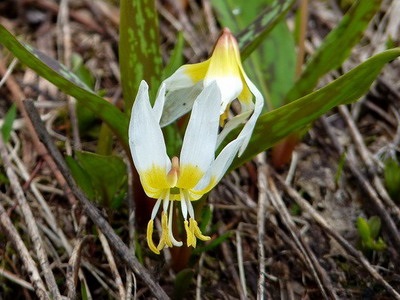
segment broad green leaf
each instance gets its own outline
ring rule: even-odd
[[[8,50],[24,64],[33,70],[39,75],[52,83],[65,93],[75,98],[86,107],[95,113],[101,119],[108,124],[121,141],[124,147],[128,148],[127,130],[129,121],[127,117],[113,105],[97,95],[92,91],[83,83],[79,79],[76,75],[68,71],[65,66],[39,52],[31,47],[21,43],[9,32],[0,23],[0,44],[4,45]]]
[[[380,8],[381,0],[372,0],[370,1],[355,1],[350,10],[346,13],[341,21],[336,28],[331,31],[324,40],[322,44],[312,56],[307,63],[305,68],[298,80],[287,96],[287,102],[300,98],[313,90],[317,84],[321,76],[334,69],[339,67],[350,54],[352,49],[360,40],[370,21]]]
[[[175,46],[170,56],[169,62],[168,63],[164,69],[162,78],[164,79],[167,78],[173,74],[180,66],[184,64],[183,58],[184,42],[184,37],[182,32],[179,32],[177,38]]]
[[[71,156],[67,156],[66,155],[65,160],[68,166],[75,181],[85,194],[87,198],[94,202],[95,199],[95,194],[93,185],[89,175],[82,166],[80,166],[78,162]]]
[[[264,9],[256,20],[237,35],[239,46],[241,50],[241,55],[242,59],[246,59],[258,46],[275,26],[279,21],[283,19],[288,11],[297,1],[295,0],[281,0],[279,1],[275,1],[269,6]]]
[[[101,155],[89,152],[79,151],[75,153],[78,163],[89,176],[95,194],[95,198],[108,207],[120,192],[120,190],[127,181],[126,166],[122,159],[117,156]]]
[[[154,99],[161,80],[162,72],[162,59],[161,55],[158,28],[158,18],[154,0],[121,0],[120,5],[120,30],[119,53],[119,60],[124,99],[127,114],[129,114],[135,98],[140,81],[144,80],[149,84],[151,99]]]
[[[95,84],[95,78],[90,71],[84,64],[82,56],[76,53],[72,53],[71,60],[71,70],[79,79],[81,81],[88,87],[93,91]],[[77,114],[79,130],[82,136],[92,133],[91,132],[98,119],[94,113],[89,109],[85,107],[85,105],[80,102],[77,102],[76,107],[76,114]]]
[[[91,72],[84,64],[84,63],[83,59],[81,55],[77,53],[72,53],[71,58],[71,70],[79,79],[82,82],[88,87],[92,90],[93,90],[95,83],[95,78],[91,73]]]
[[[120,206],[122,198],[125,193],[124,185],[127,180],[126,171],[126,167],[122,159],[116,156],[100,155],[93,153],[81,151],[82,152],[76,152],[76,160],[70,156],[66,156],[66,161],[76,182],[90,200],[95,201],[105,206],[116,208]]]
[[[379,74],[384,65],[394,59],[400,56],[400,48],[397,48],[385,51],[370,58],[352,70],[337,79],[328,85],[314,92],[270,112],[263,114],[259,119],[257,123],[251,140],[248,147],[241,157],[236,159],[230,169],[237,167],[263,151],[269,148],[286,136],[297,131],[313,121],[334,107],[343,104],[347,104],[357,100],[368,91],[369,87]],[[230,136],[233,137],[237,135],[241,128],[237,128]],[[230,140],[226,139],[225,143]]]
[[[261,0],[255,0],[251,1],[241,0],[212,0],[211,3],[217,14],[218,20],[224,27],[228,27],[235,34],[239,32],[252,23],[260,13],[267,5],[271,1]]]
[[[296,61],[295,42],[293,36],[284,20],[281,20],[268,35],[264,42],[260,46],[255,53],[259,54],[259,60],[262,71],[268,90],[270,104],[270,109],[276,108],[282,106],[288,92],[293,86],[295,81]]]
[[[1,132],[4,143],[7,143],[10,137],[12,129],[13,124],[16,117],[16,114],[17,112],[15,104],[13,104],[9,109],[4,117],[2,126],[1,127]]]

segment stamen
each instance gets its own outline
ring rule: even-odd
[[[153,208],[151,216],[151,220],[154,220],[156,216],[160,206],[162,198],[159,198]]]
[[[161,223],[162,225],[162,231],[160,240],[158,246],[157,245],[157,250],[160,250],[164,248],[165,247],[172,247],[172,243],[169,236],[168,219],[167,215],[163,210],[162,215]]]
[[[190,200],[188,199],[190,198],[185,198],[188,209],[189,214],[190,218],[193,218],[194,220],[195,216],[193,206]]]
[[[170,202],[169,199],[169,192],[167,192],[163,201],[163,212],[165,212],[166,213],[168,209],[169,203]]]
[[[192,219],[190,219],[190,227],[194,228],[193,229],[193,232],[196,237],[203,241],[207,241],[211,239],[209,236],[207,236],[203,235],[198,226],[198,224],[196,220]]]
[[[172,223],[173,213],[173,201],[171,201],[171,204],[169,210],[169,218],[168,222],[169,230],[169,237],[172,242],[173,245],[178,247],[182,246],[183,243],[180,241],[178,241],[174,238],[173,233]]]
[[[153,232],[154,222],[152,218],[148,223],[147,228],[147,242],[149,247],[154,253],[159,254],[160,254],[160,252],[156,247],[154,243],[152,238]]]
[[[188,247],[191,246],[195,247],[196,243],[196,240],[194,234],[189,226],[189,224],[187,220],[185,220],[184,223],[184,225],[187,237],[187,245]]]
[[[184,194],[181,190],[180,192],[181,198],[181,210],[184,220],[187,220],[187,214],[188,210],[187,208],[186,199]]]

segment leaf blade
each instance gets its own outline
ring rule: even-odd
[[[379,74],[384,65],[400,56],[400,48],[394,48],[375,55],[347,73],[343,75],[328,85],[316,91],[286,105],[262,115],[257,122],[253,135],[248,147],[242,156],[234,160],[231,169],[235,168],[247,161],[259,153],[269,148],[286,136],[297,131],[313,121],[334,107],[343,104],[347,104],[355,101],[368,91],[369,87]],[[241,128],[237,128],[230,137],[237,135]]]
[[[127,115],[129,115],[141,80],[145,80],[149,84],[150,88],[151,99],[154,99],[155,94],[161,81],[162,71],[162,61],[160,49],[158,29],[158,18],[154,0],[143,0],[139,1],[131,0],[121,0],[120,15],[120,33],[119,52],[121,79],[126,110]]]

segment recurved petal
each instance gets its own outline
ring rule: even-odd
[[[165,169],[167,174],[170,167],[171,163],[166,153],[166,148],[163,135],[158,120],[158,116],[153,110],[149,102],[148,87],[146,82],[142,81],[140,85],[138,93],[132,109],[128,135],[129,135],[129,143],[133,160],[136,167],[139,173],[146,171],[153,167]]]
[[[181,165],[181,170],[185,168],[185,165],[190,165],[196,167],[204,174],[214,159],[215,153],[219,122],[219,114],[220,99],[221,95],[215,82],[207,86],[203,90],[197,98],[194,103],[190,118],[185,134],[180,157]],[[185,176],[181,173],[180,178]]]
[[[264,103],[264,99],[261,93],[260,92],[247,76],[247,75],[243,73],[244,78],[247,85],[249,89],[254,96],[255,98],[254,110],[250,118],[245,125],[239,135],[238,138],[243,138],[243,142],[240,148],[239,152],[239,156],[241,156],[246,148],[248,144],[250,139],[257,120],[260,115],[261,114]]]
[[[238,151],[243,142],[243,138],[237,138],[229,143],[221,152],[217,157],[210,167],[207,173],[191,192],[195,194],[202,195],[208,192],[219,182],[226,172],[230,166]]]
[[[218,135],[217,143],[217,147],[218,149],[220,145],[229,133],[247,120],[250,115],[251,115],[252,111],[247,110],[232,118],[225,124],[222,130]]]

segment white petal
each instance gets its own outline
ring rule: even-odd
[[[171,123],[177,119],[191,110],[195,100],[203,89],[203,82],[199,82],[191,87],[167,92],[165,103],[161,120],[160,124],[162,128],[163,127]]]
[[[187,128],[184,137],[180,158],[181,166],[188,164],[190,164],[200,168],[204,172],[205,172],[213,160],[215,153],[219,122],[220,93],[216,83],[214,82],[204,89],[195,101]]]
[[[243,84],[241,78],[237,76],[219,76],[217,77],[209,77],[204,80],[204,86],[208,86],[211,82],[216,81],[221,93],[221,101],[220,114],[224,113],[226,109],[227,105],[237,98],[241,92],[243,88]]]
[[[230,166],[238,151],[243,142],[243,138],[239,139],[236,139],[230,142],[221,152],[212,164],[209,169],[207,173],[197,185],[194,189],[194,191],[200,191],[204,189],[208,186],[208,190],[202,192],[204,193],[212,188],[219,182],[226,172]],[[215,185],[209,186],[211,179]]]
[[[248,144],[250,139],[257,120],[260,115],[261,114],[264,103],[264,99],[262,95],[256,87],[244,73],[244,75],[245,81],[255,98],[255,102],[254,109],[253,113],[250,118],[245,125],[239,135],[238,138],[243,138],[243,143],[240,148],[239,152],[239,156],[241,156],[246,148]]]
[[[219,133],[217,143],[217,149],[218,149],[220,145],[227,135],[233,130],[241,124],[245,122],[245,120],[249,117],[252,112],[253,111],[245,111],[240,114],[234,117],[227,122],[224,126],[221,132]]]
[[[166,87],[164,83],[162,83],[158,91],[157,95],[156,100],[153,107],[154,114],[156,119],[160,122],[161,116],[163,112],[165,101]]]
[[[187,73],[188,65],[183,65],[174,72],[171,76],[166,79],[162,82],[166,85],[167,89],[167,91],[171,91],[179,89],[186,88],[193,86],[195,84],[192,79]]]
[[[148,87],[146,82],[142,81],[140,85],[138,93],[132,109],[128,135],[129,135],[129,143],[133,159],[135,166],[139,172],[142,171],[147,170],[154,165],[165,168],[168,173],[171,163],[166,153],[166,148],[163,135],[156,116],[149,102]]]

